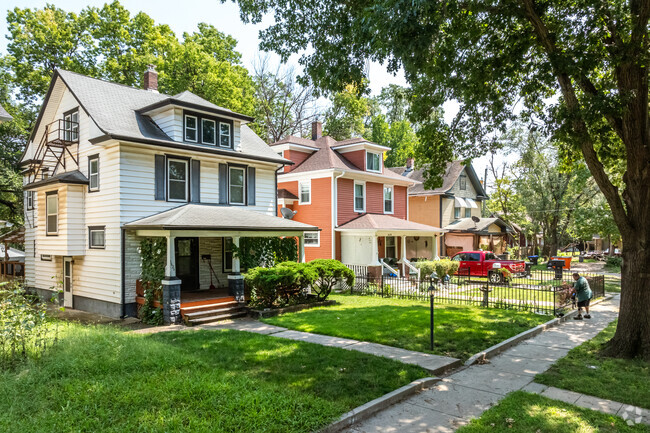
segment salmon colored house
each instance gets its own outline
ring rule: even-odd
[[[320,228],[319,232],[304,232],[305,259],[330,258],[337,259],[348,265],[360,265],[383,268],[385,272],[398,271],[403,274],[413,271],[410,261],[420,256],[407,254],[407,244],[426,238],[428,242],[421,243],[428,251],[428,255],[437,256],[436,239],[444,231],[439,228],[408,220],[409,208],[407,197],[408,188],[421,182],[398,175],[383,166],[384,154],[389,148],[359,138],[337,141],[328,136],[322,136],[322,124],[315,121],[312,125],[312,139],[290,136],[271,145],[278,154],[294,162],[294,166],[286,166],[283,173],[278,175],[278,213]]]

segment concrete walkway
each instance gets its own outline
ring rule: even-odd
[[[618,295],[613,299],[592,307],[592,320],[567,321],[507,350],[484,365],[473,365],[448,376],[436,386],[397,404],[354,426],[346,431],[357,433],[384,432],[452,432],[494,405],[512,391],[533,389],[538,384],[532,384],[535,375],[546,370],[556,361],[567,354],[569,350],[594,337],[612,321],[616,319],[618,311]]]

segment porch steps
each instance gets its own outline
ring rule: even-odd
[[[246,316],[248,312],[246,305],[235,301],[225,302],[213,303],[181,308],[181,314],[186,324],[190,326],[214,322],[222,320],[226,320],[238,317]]]

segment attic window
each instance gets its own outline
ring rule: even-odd
[[[216,144],[216,121],[209,119],[202,119],[202,142],[205,144]]]
[[[366,171],[381,172],[381,155],[377,153],[370,152],[366,151]]]
[[[220,122],[220,133],[219,138],[220,142],[219,142],[221,147],[231,147],[231,127],[230,123]]]
[[[459,182],[459,186],[460,190],[466,190],[467,188],[467,176],[465,175],[460,175]]]
[[[185,115],[185,141],[197,142],[197,117],[189,115]]]

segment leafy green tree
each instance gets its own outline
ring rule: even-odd
[[[518,115],[542,120],[547,130],[561,140],[567,157],[576,159],[580,153],[607,201],[623,239],[622,297],[617,331],[604,353],[624,357],[641,356],[650,360],[650,288],[647,281],[650,274],[650,183],[647,176],[650,165],[650,135],[648,67],[650,4],[647,0],[614,1],[506,0],[496,2],[453,0],[442,2],[397,0],[390,2],[311,0],[238,0],[243,20],[260,23],[265,13],[274,13],[274,23],[261,33],[261,49],[277,51],[285,59],[296,52],[303,52],[300,61],[316,87],[340,92],[346,85],[364,86],[366,60],[385,62],[390,72],[402,68],[413,91],[412,115],[424,124],[419,130],[420,141],[430,149],[422,153],[429,158],[430,184],[439,184],[446,162],[457,156],[472,157],[494,148],[494,135]],[[461,105],[452,125],[435,125],[430,112],[452,98]],[[607,173],[617,161],[624,161],[624,187],[622,193]]]
[[[388,86],[383,88],[377,98],[381,105],[386,108],[386,115],[387,121],[391,123],[395,122],[399,122],[407,120],[408,116],[410,96],[409,89],[395,84],[389,84]]]
[[[335,94],[332,99],[332,104],[325,114],[325,133],[337,140],[341,140],[363,136],[366,130],[365,121],[370,112],[370,107],[368,99],[362,96],[356,87],[349,86],[342,91]]]
[[[617,243],[620,239],[620,233],[614,221],[610,208],[602,194],[599,194],[589,205],[581,207],[580,211],[576,213],[573,223],[570,230],[574,237],[581,240],[588,241],[592,239],[594,235],[598,235],[604,239],[608,239],[610,244]],[[610,254],[613,254],[614,249],[610,247]]]

